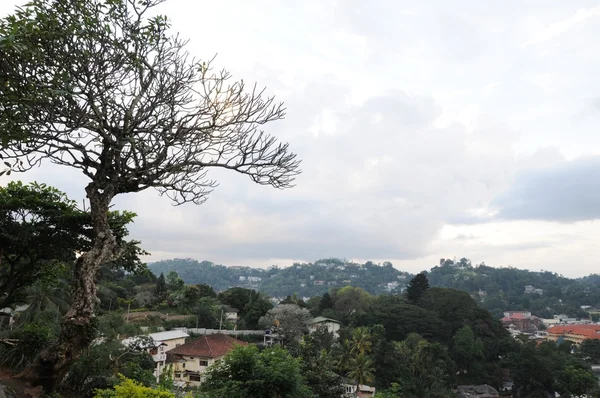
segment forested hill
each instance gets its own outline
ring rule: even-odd
[[[358,264],[336,259],[327,259],[319,260],[313,263],[297,263],[290,267],[285,268],[271,267],[264,269],[245,267],[229,267],[206,261],[199,262],[192,259],[174,259],[156,262],[148,265],[154,274],[158,275],[163,272],[166,276],[170,271],[176,271],[183,280],[189,284],[205,283],[217,290],[223,290],[236,286],[256,289],[274,297],[284,297],[295,293],[300,297],[308,297],[325,293],[331,288],[349,285],[360,287],[372,294],[401,290],[411,278],[410,274],[395,269],[391,263],[376,264],[369,262],[362,264]]]
[[[459,261],[447,260],[442,259],[439,266],[432,268],[428,275],[431,286],[449,287],[466,291],[476,297],[484,307],[499,317],[503,310],[528,310],[540,317],[550,317],[555,314],[566,314],[570,316],[584,317],[586,313],[580,306],[600,307],[600,275],[591,275],[584,278],[574,279],[567,278],[552,272],[535,272],[512,268],[503,268],[491,267],[484,264],[473,266],[468,259],[463,258]]]
[[[175,270],[186,283],[194,284],[205,283],[220,291],[236,286],[259,290],[273,297],[282,297],[295,294],[301,297],[309,297],[322,294],[332,288],[350,285],[360,287],[373,294],[388,292],[398,292],[404,288],[412,275],[395,269],[391,263],[375,264],[371,262],[358,264],[336,259],[325,259],[309,263],[298,263],[286,268],[271,267],[264,269],[245,267],[229,267],[205,261],[200,262],[190,259],[173,259],[153,263],[148,266],[157,275]],[[587,314],[580,306],[600,307],[600,275],[593,275],[578,279],[570,279],[552,272],[535,272],[513,268],[495,268],[484,264],[474,265],[466,258],[457,261],[443,260],[428,272],[429,283],[433,286],[449,287],[469,292],[484,307],[499,317],[507,310],[529,310],[542,318],[558,314],[581,317]]]

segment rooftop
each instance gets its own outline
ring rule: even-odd
[[[566,334],[577,335],[582,336],[588,338],[600,339],[600,325],[590,324],[572,324],[566,325],[554,326],[548,329],[548,334],[557,334],[562,335]]]
[[[245,346],[248,343],[223,334],[213,334],[211,335],[205,335],[193,340],[187,342],[175,348],[168,351],[168,354],[194,356],[212,358],[217,358],[226,354],[230,351],[237,345]]]
[[[328,322],[341,323],[340,321],[333,319],[320,316],[311,320],[311,324],[314,324]]]
[[[181,330],[172,330],[170,331],[161,332],[149,334],[149,337],[156,341],[163,341],[182,338],[186,338],[190,336],[185,332]]]
[[[494,388],[486,384],[482,385],[468,385],[458,386],[459,397],[464,398],[469,398],[473,397],[482,398],[492,398],[499,397],[499,392]]]

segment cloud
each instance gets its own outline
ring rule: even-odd
[[[576,26],[594,17],[600,16],[600,6],[584,9],[580,9],[574,14],[566,19],[552,23],[544,29],[540,30],[535,36],[526,43],[528,45],[538,44],[555,38],[567,32]]]
[[[517,176],[515,181],[508,191],[499,196],[492,203],[500,209],[497,218],[512,220],[537,220],[571,222],[596,219],[600,218],[600,157],[590,157],[567,162],[564,162],[549,168],[526,171]]]

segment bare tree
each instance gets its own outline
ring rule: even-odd
[[[267,328],[273,328],[279,335],[285,343],[299,339],[303,333],[308,331],[308,325],[311,319],[311,316],[309,311],[294,304],[280,304],[269,311],[264,316],[259,319],[259,324]]]
[[[27,132],[28,139],[8,143],[0,152],[3,159],[18,160],[12,170],[25,171],[45,161],[78,169],[90,180],[85,189],[93,222],[93,247],[77,259],[72,297],[74,303],[63,320],[61,337],[58,345],[43,352],[36,370],[27,374],[49,373],[53,381],[62,376],[66,367],[89,343],[93,335],[93,319],[96,296],[95,275],[101,264],[116,260],[123,253],[109,225],[107,215],[113,198],[118,195],[154,188],[178,204],[189,202],[202,204],[217,183],[206,174],[210,168],[229,169],[248,176],[254,182],[279,188],[290,187],[299,171],[299,161],[288,147],[260,129],[263,125],[284,117],[284,107],[255,87],[246,87],[243,81],[231,81],[227,70],[214,71],[210,62],[196,61],[185,50],[186,41],[170,34],[168,20],[162,16],[148,17],[149,11],[165,0],[36,0],[1,22],[24,34],[15,36],[26,44],[36,43],[36,57],[24,55],[13,45],[10,55],[19,61],[10,73],[27,82],[26,88],[43,87],[52,97],[36,104],[35,109],[19,119],[20,126]],[[4,97],[0,91],[0,100],[14,101],[14,96]]]

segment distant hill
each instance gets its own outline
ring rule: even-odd
[[[391,263],[375,264],[371,262],[359,264],[337,259],[323,259],[310,263],[298,263],[286,268],[271,267],[264,269],[245,267],[229,267],[206,261],[201,262],[191,259],[174,259],[150,263],[149,268],[157,275],[175,270],[185,282],[191,284],[205,283],[220,291],[237,286],[259,290],[273,297],[282,297],[295,294],[300,297],[310,297],[323,294],[332,288],[340,288],[347,285],[358,286],[373,294],[402,291],[413,275],[395,269]],[[564,314],[577,317],[587,317],[587,307],[600,308],[600,275],[591,275],[584,278],[572,279],[550,272],[535,272],[513,268],[495,268],[483,264],[473,265],[467,258],[458,261],[442,259],[439,265],[432,268],[428,273],[430,285],[458,289],[469,292],[481,305],[499,318],[505,310],[528,310],[541,317],[550,317],[556,314]]]
[[[313,263],[298,263],[286,268],[271,267],[267,269],[263,269],[247,267],[229,267],[206,261],[199,262],[192,259],[174,259],[156,262],[148,265],[154,274],[158,275],[162,273],[166,274],[170,271],[176,271],[183,280],[189,284],[205,283],[217,290],[223,290],[237,286],[256,289],[274,297],[283,297],[294,294],[300,297],[309,297],[325,293],[331,288],[349,285],[361,287],[372,294],[401,290],[411,278],[410,274],[395,269],[391,263],[387,262],[380,265],[369,262],[362,264],[358,264],[336,259],[327,259],[319,260]]]
[[[491,267],[484,264],[473,266],[468,259],[464,258],[458,261],[441,259],[439,266],[432,268],[428,275],[429,281],[432,286],[448,287],[463,290],[470,293],[487,309],[499,317],[504,310],[528,310],[538,316],[547,318],[557,314],[563,314],[579,317],[586,317],[587,313],[582,307],[600,308],[600,275],[591,275],[584,278],[572,279],[548,271],[536,272],[513,268],[501,268]]]

